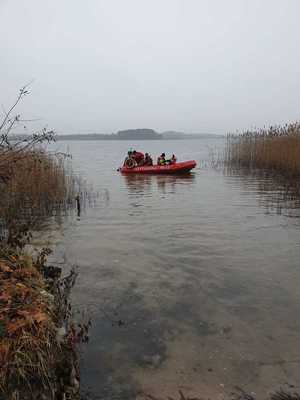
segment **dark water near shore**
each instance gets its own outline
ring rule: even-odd
[[[74,303],[82,310],[88,310],[93,320],[90,344],[82,349],[82,387],[86,397],[93,399],[133,399],[141,391],[160,396],[175,396],[179,389],[185,393],[218,399],[231,392],[236,385],[260,395],[287,383],[300,385],[299,365],[300,361],[300,288],[300,210],[298,201],[286,198],[284,191],[269,178],[242,176],[238,174],[226,174],[213,168],[210,162],[210,149],[222,147],[222,140],[206,140],[163,142],[138,142],[139,148],[156,155],[162,151],[174,152],[181,159],[196,159],[198,166],[190,176],[123,177],[115,169],[131,144],[127,142],[60,142],[55,146],[63,151],[69,146],[75,168],[90,183],[99,194],[93,207],[85,209],[80,218],[66,218],[54,226],[55,230],[45,235],[55,249],[54,260],[80,266],[78,281],[73,293]]]

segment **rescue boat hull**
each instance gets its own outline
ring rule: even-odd
[[[123,174],[172,174],[187,173],[191,171],[196,165],[196,161],[192,160],[180,162],[174,164],[166,165],[158,166],[160,165],[146,166],[139,166],[131,168],[124,166],[118,170]]]

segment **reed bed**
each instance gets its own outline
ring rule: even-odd
[[[236,135],[228,134],[225,150],[225,161],[227,166],[232,167],[241,167],[249,169],[256,169],[274,171],[285,175],[289,177],[296,177],[300,176],[300,122],[295,123],[282,126],[278,126],[252,131],[247,131],[241,134]]]
[[[27,217],[40,216],[48,216],[74,203],[77,188],[75,179],[70,168],[66,162],[65,156],[59,155],[52,155],[43,150],[36,148],[19,153],[15,150],[10,151],[0,152],[0,218],[6,221]]]

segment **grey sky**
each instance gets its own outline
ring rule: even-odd
[[[60,132],[71,133],[96,131],[106,133],[128,128],[147,127],[159,130],[182,130],[188,132],[219,133],[269,124],[293,121],[300,119],[300,0],[294,0],[43,0],[0,0],[0,102],[7,106],[13,99],[19,87],[34,78],[31,94],[22,104],[22,113],[27,117],[42,117],[43,121]]]

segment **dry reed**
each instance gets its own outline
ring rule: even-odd
[[[300,176],[300,122],[283,126],[272,127],[255,131],[247,131],[238,135],[228,135],[225,153],[225,160],[228,166],[244,167],[250,169],[262,169],[274,171],[281,173],[290,177]]]
[[[64,207],[75,199],[75,181],[69,168],[67,168],[64,156],[52,155],[40,149],[30,149],[16,154],[16,151],[4,152],[0,153],[0,167],[1,165],[0,188],[1,193],[0,200],[0,217],[7,221],[18,218],[22,216],[51,215],[54,211]]]

